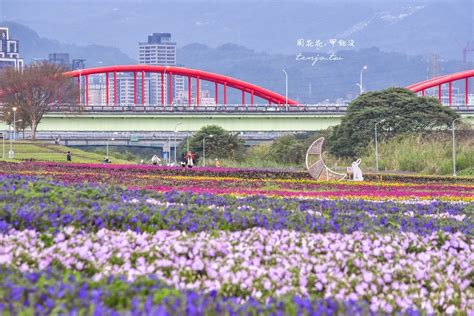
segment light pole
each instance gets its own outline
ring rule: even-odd
[[[174,133],[174,164],[177,164],[177,149],[176,142],[177,144],[176,137],[178,130],[177,130],[180,125],[182,125],[182,122],[178,122],[175,126]]]
[[[382,119],[382,120],[375,123],[375,156],[376,168],[376,172],[380,171],[379,170],[378,161],[378,140],[377,125],[386,121],[386,119]]]
[[[109,156],[109,145],[108,141],[110,140],[107,140],[106,143],[106,157],[108,160]],[[109,139],[112,141],[113,141],[116,139],[114,138]]]
[[[364,65],[361,70],[360,73],[360,81],[357,85],[359,86],[360,90],[360,96],[363,92],[364,94],[363,83],[363,74],[364,70],[367,70],[368,68],[368,66],[366,65]]]
[[[453,169],[453,177],[455,177],[457,176],[456,171],[456,161],[455,144],[455,123],[457,120],[461,120],[463,118],[457,118],[452,121],[452,151]]]
[[[14,159],[13,141],[13,137],[12,134],[13,134],[11,128],[11,124],[10,127],[10,146],[9,155],[9,159]],[[13,133],[16,128],[16,112],[17,108],[15,107],[12,108],[14,115],[13,122],[14,124],[13,131]]]
[[[286,71],[284,70],[286,69],[282,69],[283,73],[284,71],[285,77],[285,105],[287,109],[288,107],[288,75]]]
[[[14,139],[16,139],[16,114],[17,108],[15,107],[12,108],[14,116],[13,120],[14,130],[13,129],[14,135]]]
[[[12,140],[13,139],[12,134],[12,127],[10,123],[9,127],[10,131],[9,130],[10,146],[9,155],[9,159],[13,159],[14,158],[14,154]]]
[[[212,133],[211,135],[205,136],[203,139],[203,165],[205,168],[206,164],[205,151],[206,146],[205,148],[206,138],[211,138],[213,137]]]

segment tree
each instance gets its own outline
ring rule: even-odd
[[[290,134],[276,138],[274,142],[272,143],[268,154],[271,159],[272,160],[279,163],[290,164],[300,164],[304,159],[307,147],[305,145],[306,141],[302,139],[297,139],[296,135]]]
[[[196,158],[202,157],[203,151],[203,140],[206,136],[206,158],[212,158],[239,160],[242,157],[244,148],[244,140],[240,138],[237,134],[230,133],[219,126],[215,125],[208,125],[203,127],[190,138],[189,143],[190,150],[196,153]],[[212,137],[208,136],[212,135]]]
[[[403,88],[390,88],[385,90],[365,93],[360,96],[349,104],[347,111],[340,124],[334,128],[329,139],[331,153],[339,157],[349,157],[354,158],[363,154],[370,142],[374,140],[375,123],[386,120],[378,124],[378,132],[380,139],[388,138],[405,133],[422,132],[427,130],[449,128],[453,120],[460,116],[450,108],[440,105],[437,99],[429,97],[419,97],[414,93]]]
[[[76,104],[78,97],[78,90],[75,86],[72,79],[64,76],[65,69],[58,65],[45,63],[35,63],[24,67],[23,71],[18,71],[12,68],[8,68],[0,72],[0,91],[2,91],[2,101],[4,104],[3,116],[8,124],[13,123],[13,107],[17,108],[16,118],[21,122],[19,126],[24,128],[29,127],[32,132],[32,139],[36,139],[36,133],[38,125],[47,109],[55,104],[62,103]]]

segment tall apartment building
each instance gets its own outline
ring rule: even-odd
[[[20,57],[19,50],[19,41],[17,40],[10,39],[9,33],[9,29],[5,27],[0,27],[0,69],[9,67],[13,67],[18,70],[22,70],[24,62]]]
[[[139,43],[139,64],[169,66],[176,66],[177,62],[176,53],[176,43],[171,40],[171,33],[154,33],[148,36],[148,41],[146,42]],[[161,74],[158,73],[154,74],[148,74],[147,77],[149,85],[149,94],[148,98],[150,104],[162,104],[162,98],[161,91],[162,83],[164,86],[165,96],[167,96],[167,79],[163,84],[161,81]],[[173,76],[174,82],[173,81],[174,86],[173,90],[174,94],[173,100],[181,95],[184,88],[184,78],[180,76]]]

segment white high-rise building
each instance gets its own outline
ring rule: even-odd
[[[19,70],[23,69],[23,63],[24,65],[23,59],[20,58],[19,49],[19,41],[10,39],[9,33],[9,29],[5,27],[0,27],[0,69],[11,67],[15,68],[15,69]]]
[[[176,43],[171,41],[171,33],[154,33],[148,36],[148,42],[139,43],[139,64],[169,66],[176,66],[177,61],[176,56]],[[168,79],[163,84],[162,82],[160,73],[153,73],[146,75],[149,82],[149,103],[159,105],[163,103],[162,96],[162,84],[166,102],[167,104],[170,100],[166,99],[168,88],[167,90]],[[184,77],[173,75],[174,82],[173,95],[174,100],[181,95],[184,88]]]

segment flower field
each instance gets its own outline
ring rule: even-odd
[[[0,164],[0,314],[5,315],[150,315],[328,315],[406,314],[415,315],[473,315],[474,308],[474,184],[470,182],[443,183],[430,181],[426,183],[394,182],[316,182],[297,172],[284,171],[196,168],[189,170],[143,166],[77,165],[47,163],[11,164]]]

